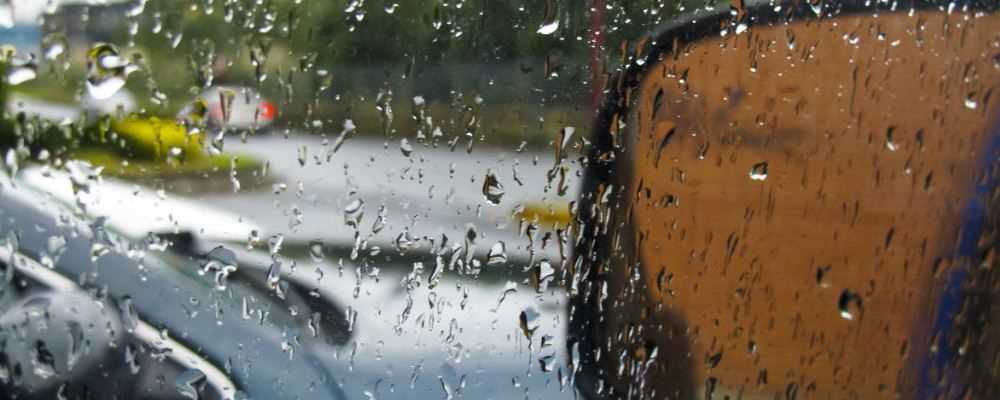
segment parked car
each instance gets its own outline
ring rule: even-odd
[[[252,88],[239,86],[214,86],[202,93],[193,101],[183,108],[178,118],[190,120],[194,114],[203,119],[208,125],[216,127],[228,127],[239,130],[255,130],[269,127],[278,113],[274,104],[263,98],[261,94]]]

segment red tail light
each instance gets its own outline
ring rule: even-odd
[[[271,120],[275,117],[276,113],[276,108],[270,101],[262,100],[259,107],[259,115],[258,119],[263,121],[267,121]]]

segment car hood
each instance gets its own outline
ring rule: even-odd
[[[241,293],[234,290],[216,290],[212,276],[198,274],[198,265],[193,261],[179,269],[164,262],[151,252],[144,257],[133,257],[142,247],[127,243],[101,240],[101,225],[83,223],[59,207],[51,205],[43,197],[12,185],[8,181],[0,194],[0,236],[17,235],[18,250],[27,256],[42,260],[50,260],[58,272],[85,287],[104,292],[115,301],[130,297],[139,317],[190,348],[227,372],[242,390],[254,398],[345,398],[328,371],[309,350],[310,342],[295,339],[298,334],[293,327],[278,327],[241,316],[241,296],[269,296],[264,293]]]

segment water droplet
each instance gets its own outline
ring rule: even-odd
[[[432,289],[436,287],[440,280],[440,278],[446,266],[444,259],[440,257],[437,257],[428,277],[427,281],[428,283],[428,288]]]
[[[488,254],[488,258],[487,265],[492,266],[501,265],[507,262],[507,256],[505,252],[505,243],[501,241],[494,244],[491,248]]]
[[[269,288],[273,290],[276,290],[281,277],[281,273],[283,264],[280,260],[274,260],[268,269],[266,276],[266,282]]]
[[[142,0],[135,2],[129,6],[125,13],[129,17],[136,17],[141,15],[145,9],[146,4],[148,0]]]
[[[547,0],[545,3],[545,10],[542,24],[539,27],[536,32],[543,35],[549,35],[557,31],[559,27],[558,12],[555,0]]]
[[[537,33],[544,35],[548,35],[554,33],[558,29],[559,25],[559,20],[552,20],[554,21],[545,22],[538,28]]]
[[[66,371],[72,371],[83,352],[85,343],[84,342],[84,332],[82,327],[78,321],[72,321],[68,322],[68,328],[69,346],[66,361]]]
[[[234,102],[236,97],[236,93],[234,90],[226,88],[221,88],[218,90],[219,104],[222,115],[222,121],[223,125],[228,125],[230,121]]]
[[[822,0],[811,0],[808,2],[811,9],[817,16],[821,14],[822,12],[823,4]]]
[[[826,288],[830,286],[829,282],[827,281],[827,277],[829,274],[832,267],[829,265],[823,267],[817,268],[816,273],[816,282],[818,286],[822,288]]]
[[[392,126],[394,118],[394,115],[392,107],[392,99],[393,93],[391,89],[386,88],[379,91],[375,100],[376,104],[375,107],[378,112],[381,123],[382,132],[385,137],[389,137],[392,132]]]
[[[16,175],[19,169],[18,155],[16,149],[10,147],[4,155],[4,165],[8,173],[12,177]]]
[[[482,192],[484,197],[488,203],[495,206],[500,204],[500,202],[505,192],[502,185],[498,180],[495,174],[490,169],[485,176]]]
[[[894,133],[895,127],[888,127],[886,134],[886,148],[890,151],[895,151],[898,149],[898,145],[894,141]]]
[[[395,244],[398,249],[403,252],[416,248],[419,244],[413,239],[408,231],[405,230],[397,236],[395,240]]]
[[[206,382],[206,376],[202,371],[195,369],[188,369],[177,376],[175,380],[175,387],[178,393],[185,398],[195,400],[199,399],[199,388]]]
[[[131,374],[135,375],[141,370],[141,366],[140,362],[138,358],[138,350],[135,344],[130,343],[125,346],[125,363],[128,367]]]
[[[402,138],[400,142],[400,150],[403,155],[407,157],[409,157],[413,151],[413,147],[412,146],[406,138]]]
[[[43,379],[51,378],[57,374],[55,367],[55,358],[44,342],[39,340],[37,342],[32,350],[32,372],[37,376]]]
[[[88,52],[86,88],[90,97],[99,100],[108,99],[117,93],[126,83],[127,75],[138,68],[128,63],[125,58],[120,56],[117,48],[110,44],[104,43],[98,43]]]
[[[269,255],[273,256],[279,253],[283,246],[284,240],[284,236],[280,234],[274,234],[269,238],[268,243]]]
[[[571,126],[566,126],[560,130],[558,140],[555,144],[555,156],[556,164],[553,169],[557,168],[565,157],[566,155],[566,148],[569,144],[575,132],[575,128]]]
[[[440,384],[444,393],[444,396],[445,400],[449,400],[453,399],[453,395],[452,390],[448,384],[445,381],[443,377],[439,377]]]
[[[123,327],[130,333],[134,331],[138,324],[138,316],[131,298],[126,296],[120,301],[119,305],[122,315],[121,319]]]
[[[978,108],[978,103],[975,98],[975,93],[969,93],[964,101],[964,106],[968,109],[973,110]]]
[[[768,175],[768,162],[760,162],[753,165],[749,171],[749,175],[752,180],[762,181],[767,179]]]
[[[311,316],[308,321],[308,325],[307,325],[311,335],[314,337],[318,337],[320,333],[322,316],[322,312],[313,312]]]
[[[325,257],[324,253],[323,244],[320,240],[314,240],[309,243],[309,253],[311,257],[314,262],[322,262]]]
[[[209,107],[207,101],[203,98],[199,96],[193,101],[185,106],[178,114],[178,119],[184,124],[187,129],[187,134],[190,135],[201,133],[204,129],[208,121],[208,117]]]
[[[362,199],[358,198],[349,203],[344,210],[344,216],[345,224],[352,227],[357,228],[361,222],[363,217],[364,203]]]
[[[205,255],[205,261],[199,273],[201,275],[209,273],[214,273],[214,278],[216,289],[221,291],[226,289],[228,275],[237,270],[237,260],[234,252],[222,246],[218,246]]]
[[[542,260],[537,265],[532,268],[531,281],[537,293],[541,293],[547,289],[549,281],[551,281],[555,276],[555,271],[551,264],[548,260]]]
[[[297,155],[298,153],[297,159],[300,165],[301,166],[305,166],[308,156],[308,148],[306,145],[302,145],[298,147]]]
[[[708,360],[707,365],[709,369],[713,369],[717,367],[721,362],[723,358],[724,352],[720,351],[709,356]]]
[[[849,320],[853,320],[858,317],[863,313],[863,305],[861,297],[857,294],[847,289],[844,289],[841,294],[838,301],[838,305],[840,316],[844,319]]]
[[[11,61],[7,72],[6,79],[7,83],[11,85],[17,85],[35,79],[37,76],[38,65],[33,54],[32,54],[27,57],[21,58],[16,58]]]
[[[540,324],[539,320],[541,315],[534,308],[529,306],[521,311],[519,318],[519,326],[526,338],[530,340]]]
[[[67,54],[68,48],[68,42],[65,36],[61,34],[52,33],[47,35],[43,38],[41,46],[43,59],[50,61],[55,61],[65,54]]]
[[[372,234],[377,234],[381,232],[385,228],[387,220],[385,207],[384,205],[379,207],[378,215],[373,223],[371,230]]]

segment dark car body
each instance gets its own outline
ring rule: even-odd
[[[0,363],[7,374],[0,382],[5,394],[19,398],[54,398],[57,394],[71,398],[251,398],[344,398],[327,368],[313,355],[320,346],[342,344],[348,336],[344,330],[307,329],[313,310],[343,320],[336,308],[315,309],[300,288],[282,283],[269,286],[266,277],[237,269],[222,277],[210,263],[221,267],[235,260],[213,260],[214,253],[202,258],[165,253],[158,246],[126,241],[107,231],[100,220],[87,222],[15,182],[4,179],[0,193],[0,237],[7,238],[3,261],[13,300],[5,302],[0,319],[0,334],[4,347],[0,351]],[[79,346],[85,346],[83,362],[67,363],[65,354],[73,354]],[[38,375],[33,367],[39,359],[51,364],[49,373]],[[46,329],[25,332],[22,327],[44,322]],[[83,326],[76,340],[68,327],[75,324]],[[32,305],[46,304],[35,312]]]
[[[654,30],[623,57],[623,69],[613,76],[594,130],[578,218],[582,233],[575,255],[578,289],[571,295],[569,344],[581,392],[591,398],[933,398],[991,398],[997,395],[995,304],[996,162],[1000,145],[994,92],[1000,84],[997,39],[1000,23],[996,2],[747,2],[682,17]]]

